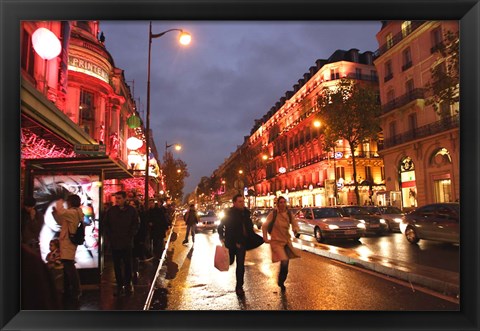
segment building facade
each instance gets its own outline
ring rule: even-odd
[[[378,71],[382,111],[381,119],[384,136],[384,146],[379,152],[385,163],[386,191],[382,193],[386,202],[404,208],[410,208],[429,203],[458,201],[460,192],[459,181],[460,142],[459,131],[459,104],[440,103],[441,115],[428,100],[431,93],[428,88],[432,82],[432,68],[443,63],[446,59],[437,51],[445,41],[446,32],[458,33],[458,21],[384,21],[381,29],[376,36],[379,46],[374,63]]]
[[[249,195],[249,207],[273,207],[275,197],[282,195],[288,198],[290,206],[324,206],[340,204],[363,204],[377,201],[377,192],[385,190],[384,179],[383,162],[378,153],[380,143],[370,140],[353,152],[344,138],[337,141],[334,151],[325,149],[321,125],[316,123],[318,113],[317,98],[324,87],[334,87],[343,77],[358,82],[377,86],[377,73],[373,61],[373,52],[368,51],[361,53],[356,48],[348,51],[336,50],[329,59],[316,61],[316,65],[311,67],[293,87],[293,91],[289,91],[260,119],[256,120],[249,136],[245,137],[245,141],[217,170],[214,174],[218,178],[237,176],[232,183],[244,183],[244,187],[235,190]],[[352,152],[356,155],[357,179],[359,185],[360,201],[357,201],[354,191]]]

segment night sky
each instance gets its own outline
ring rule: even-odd
[[[254,124],[254,120],[262,117],[307,72],[317,59],[328,59],[335,50],[357,48],[361,52],[377,50],[378,45],[375,37],[381,26],[380,21],[310,21],[282,22],[226,21],[153,21],[152,33],[160,33],[168,29],[177,28],[187,31],[193,36],[190,46],[183,46],[178,43],[178,32],[174,31],[152,41],[150,123],[161,161],[165,150],[165,144],[179,143],[184,147],[179,153],[170,148],[174,155],[187,163],[190,176],[186,180],[184,195],[193,191],[202,176],[209,176],[244,140],[244,136],[248,136]],[[105,46],[112,56],[116,67],[124,70],[125,78],[134,94],[142,119],[146,112],[146,99],[149,21],[100,21],[100,28],[105,34]]]

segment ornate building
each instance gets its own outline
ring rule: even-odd
[[[382,107],[381,123],[384,134],[384,145],[380,153],[385,163],[386,191],[383,193],[387,202],[402,208],[410,208],[429,203],[454,201],[458,199],[460,190],[459,179],[460,142],[459,131],[459,105],[442,102],[438,105],[441,112],[435,111],[434,106],[427,101],[431,95],[428,87],[432,82],[432,68],[439,65],[444,66],[445,59],[438,51],[445,41],[446,32],[458,33],[458,21],[384,21],[381,29],[376,36],[380,47],[376,54],[375,65],[379,74],[379,82]]]
[[[244,143],[213,173],[217,177],[226,177],[230,174],[242,175],[235,181],[243,183],[247,190],[242,187],[236,191],[249,193],[250,206],[273,206],[275,196],[283,195],[287,197],[291,206],[322,206],[339,204],[362,203],[366,201],[377,201],[377,191],[384,191],[384,179],[383,162],[378,153],[378,143],[372,140],[364,144],[353,152],[345,140],[337,140],[334,152],[326,150],[323,140],[322,128],[314,125],[318,112],[317,97],[323,88],[334,86],[343,78],[377,86],[377,73],[373,63],[373,52],[367,51],[361,54],[358,49],[336,50],[329,59],[316,61],[316,65],[311,67],[293,87],[293,91],[289,91],[260,119],[256,120],[249,136],[245,137]],[[360,184],[360,201],[356,201],[353,183],[352,152],[356,155],[357,180]]]

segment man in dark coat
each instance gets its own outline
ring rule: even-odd
[[[230,260],[230,264],[233,264],[236,257],[236,291],[237,295],[242,296],[244,295],[243,285],[244,283],[245,262],[246,250],[257,247],[264,241],[259,238],[261,242],[256,243],[252,243],[253,238],[257,238],[253,228],[253,223],[250,217],[250,212],[245,206],[244,195],[238,194],[233,197],[233,207],[228,209],[218,228],[219,237],[222,242],[229,250]]]
[[[109,238],[112,255],[117,286],[117,291],[113,294],[117,296],[124,295],[126,291],[129,294],[133,293],[132,276],[132,257],[133,239],[138,230],[139,224],[139,217],[135,208],[126,203],[126,191],[120,191],[115,193],[116,205],[111,207],[106,213],[104,221],[105,229],[105,233]]]
[[[40,256],[39,235],[44,223],[43,217],[35,208],[36,203],[36,199],[32,197],[26,197],[23,204],[24,205],[21,211],[21,230],[22,242],[31,248],[34,252]]]
[[[153,242],[153,254],[156,259],[160,259],[164,248],[164,242],[167,230],[169,226],[167,217],[167,213],[166,209],[163,205],[163,201],[160,201],[160,203],[156,203],[153,207],[149,209],[148,214],[148,221],[151,227],[151,238]]]

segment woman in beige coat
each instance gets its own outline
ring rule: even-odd
[[[290,226],[295,234],[299,229],[298,224],[291,213],[287,208],[287,200],[281,196],[277,199],[277,206],[275,210],[269,213],[265,222],[262,227],[263,237],[265,243],[270,243],[272,256],[272,262],[276,262],[280,261],[280,267],[277,284],[285,292],[285,286],[284,284],[288,274],[289,259],[300,257],[295,252],[291,241]],[[274,222],[272,230],[270,234],[270,240],[268,237],[268,227],[271,222]]]
[[[67,209],[64,209],[62,205],[62,200],[57,201],[57,206],[52,213],[55,220],[61,227],[59,239],[60,243],[60,257],[64,267],[64,287],[66,296],[77,301],[81,294],[79,276],[75,266],[75,258],[77,247],[78,246],[72,243],[69,237],[69,233],[73,234],[76,232],[79,222],[83,222],[84,215],[80,207],[81,201],[79,195],[70,195],[67,199]]]

